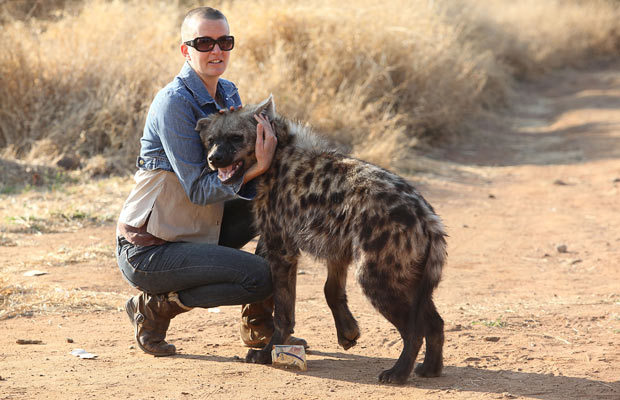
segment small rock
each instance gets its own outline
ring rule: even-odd
[[[613,183],[620,183],[620,176],[619,178],[615,178],[613,181]]]
[[[582,260],[581,259],[577,259],[572,261],[571,260],[571,265],[574,265],[582,262]]]
[[[565,182],[559,179],[558,179],[553,182],[554,185],[566,186],[569,184]]]
[[[66,170],[75,170],[81,167],[81,162],[79,158],[77,157],[68,156],[64,156],[59,160],[56,163],[57,166],[62,168]]]
[[[557,251],[560,253],[567,253],[568,251],[567,246],[564,244],[557,246]]]
[[[478,361],[481,361],[481,359],[477,357],[469,357],[464,360],[466,362]]]
[[[460,331],[462,330],[462,326],[459,324],[456,325],[447,329],[446,328],[446,332],[455,332]]]
[[[130,345],[129,348],[130,350],[134,350],[135,348],[135,346],[134,345]]]
[[[496,196],[494,194],[490,194],[489,193],[488,198],[492,199],[496,199]]]
[[[66,342],[68,343],[72,343],[75,341],[71,338],[66,338]]]
[[[485,337],[484,340],[486,341],[493,342],[497,342],[501,339],[499,337],[493,336],[488,336],[490,337]]]

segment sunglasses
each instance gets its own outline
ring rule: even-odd
[[[233,49],[234,45],[234,36],[222,36],[216,39],[206,36],[204,37],[199,37],[189,41],[184,42],[187,46],[191,46],[200,52],[208,52],[214,49],[216,42],[219,47],[221,51],[229,51]]]

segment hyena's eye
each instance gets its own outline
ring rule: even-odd
[[[206,141],[207,146],[209,146],[209,147],[213,145],[214,141],[214,139],[212,138],[208,138]]]
[[[242,142],[244,138],[242,135],[231,135],[230,139],[234,142]]]

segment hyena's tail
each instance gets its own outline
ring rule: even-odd
[[[427,323],[428,318],[434,319],[436,311],[432,298],[432,294],[434,290],[438,285],[441,279],[442,272],[447,256],[447,251],[446,234],[442,223],[437,215],[433,214],[428,222],[426,229],[429,239],[425,254],[425,258],[420,266],[423,270],[421,280],[419,281],[411,311],[409,320],[417,334],[424,336],[424,331],[428,328]]]
[[[447,256],[447,244],[445,239],[446,235],[443,225],[438,216],[433,214],[427,225],[427,230],[429,238],[423,270],[422,277],[420,284],[422,291],[428,290],[431,292],[437,287],[441,279],[442,272]]]

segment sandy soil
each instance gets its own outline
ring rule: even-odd
[[[241,362],[246,352],[238,337],[239,307],[222,307],[218,313],[198,309],[173,319],[168,338],[179,348],[179,355],[167,358],[149,357],[133,346],[132,329],[122,309],[124,299],[135,292],[123,281],[111,257],[102,263],[93,260],[47,267],[48,275],[29,279],[16,269],[13,279],[75,289],[118,294],[117,310],[57,314],[39,313],[0,321],[0,399],[95,399],[120,398],[143,399],[341,399],[418,398],[459,399],[620,399],[620,66],[616,64],[583,71],[558,71],[537,82],[520,85],[513,108],[503,117],[481,121],[476,135],[432,151],[416,161],[423,171],[408,176],[423,192],[443,218],[449,230],[449,259],[442,282],[436,293],[436,303],[446,323],[445,369],[442,377],[427,380],[412,376],[404,387],[378,384],[377,373],[391,366],[402,350],[397,331],[369,305],[350,273],[349,303],[363,330],[358,345],[347,352],[338,347],[331,314],[323,298],[324,266],[306,258],[299,270],[296,334],[310,341],[307,373]],[[113,242],[113,226],[63,233],[24,237],[20,246],[0,247],[0,258],[4,264],[35,260],[60,246],[83,247]],[[94,360],[76,358],[69,353],[78,347],[99,355]],[[19,345],[17,339],[42,340],[41,344]]]

